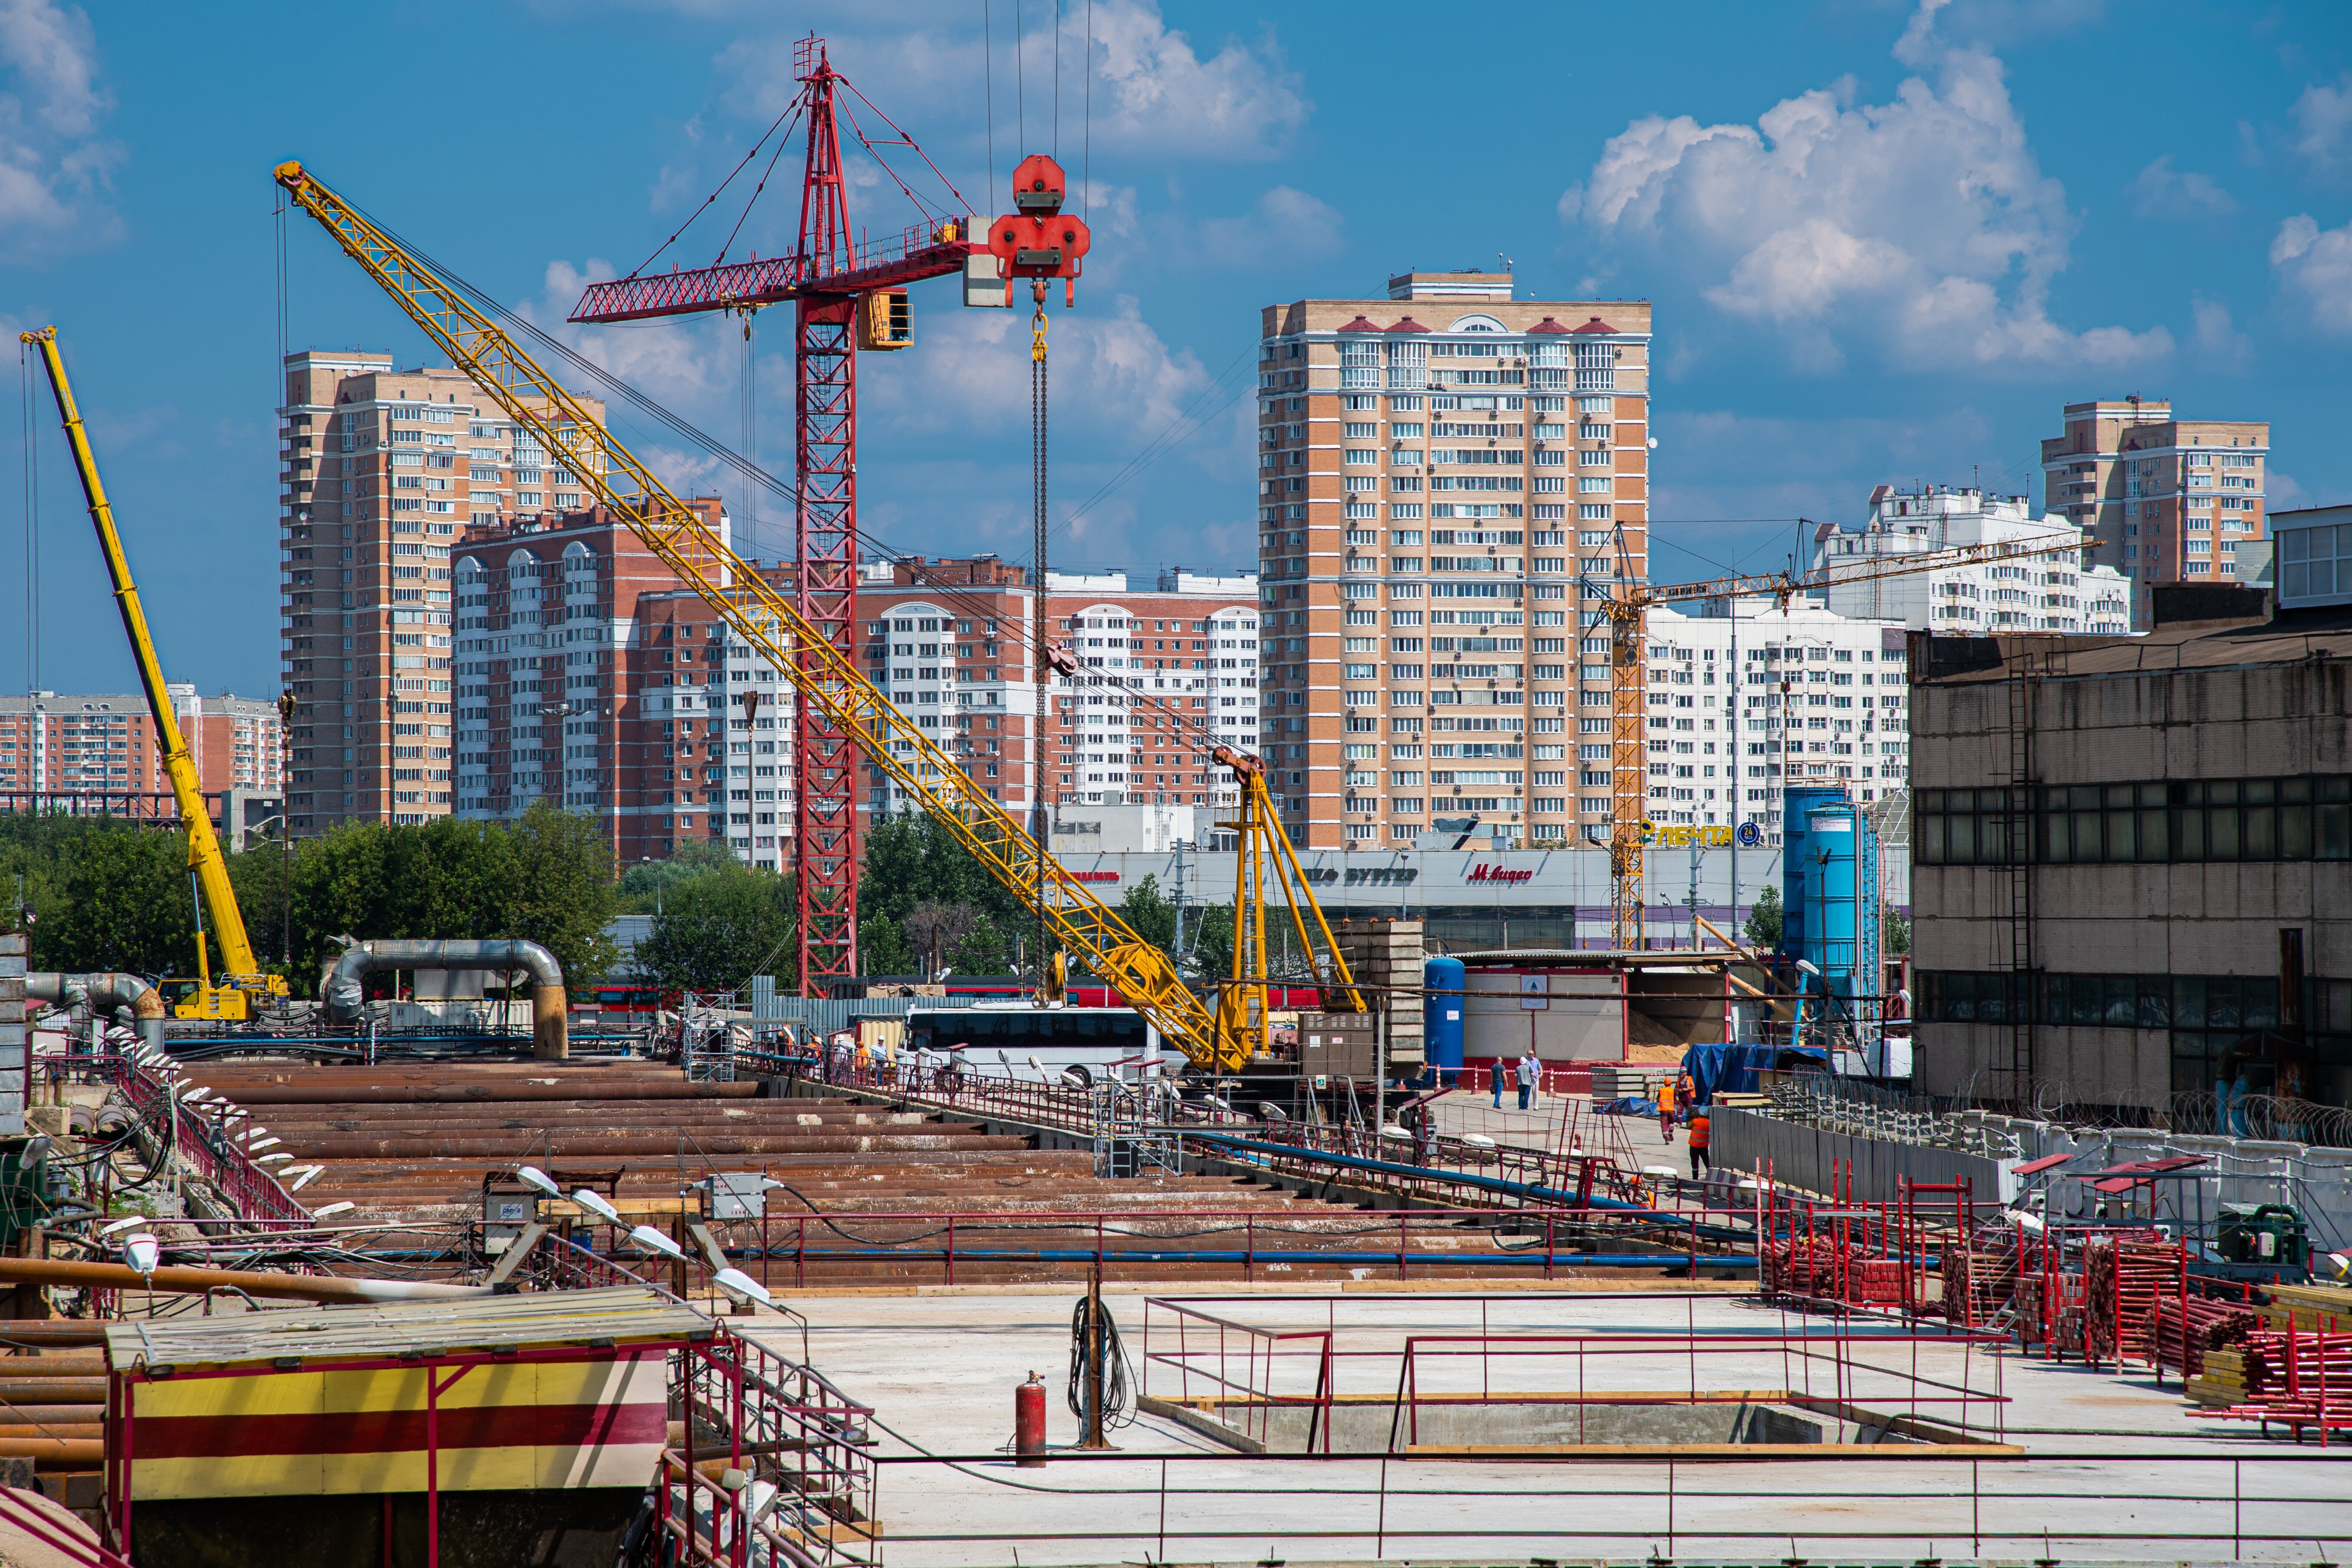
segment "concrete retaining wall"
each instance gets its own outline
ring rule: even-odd
[[[1944,1184],[1966,1176],[1976,1202],[2006,1202],[2015,1193],[2014,1161],[1998,1162],[1953,1151],[1890,1142],[1811,1128],[1739,1109],[1717,1107],[1711,1111],[1711,1162],[1727,1169],[1759,1174],[1769,1164],[1778,1183],[1828,1194],[1843,1162],[1853,1165],[1852,1198],[1867,1203],[1896,1199],[1898,1176],[1916,1183]]]

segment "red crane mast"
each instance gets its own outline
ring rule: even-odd
[[[888,242],[862,247],[854,241],[847,211],[836,112],[836,90],[847,83],[830,65],[823,40],[812,36],[795,45],[795,73],[808,133],[797,247],[792,256],[619,279],[590,287],[570,317],[575,322],[609,322],[719,310],[746,311],[790,300],[795,308],[795,609],[847,661],[855,658],[858,557],[856,508],[856,359],[862,318],[881,295],[916,281],[964,272],[969,256],[987,249],[962,215],[909,227]],[[806,699],[795,704],[793,865],[796,876],[800,976],[803,994],[825,994],[832,982],[857,974],[857,748]],[[802,648],[796,660],[813,679],[830,661]]]

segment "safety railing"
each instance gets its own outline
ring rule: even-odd
[[[142,1120],[161,1127],[152,1134],[194,1175],[211,1185],[237,1216],[250,1219],[310,1224],[314,1216],[244,1149],[238,1131],[215,1117],[184,1105],[168,1084],[125,1055],[115,1053],[37,1057],[34,1066],[52,1081],[101,1082],[121,1094]]]
[[[872,1455],[871,1407],[853,1400],[814,1369],[782,1357],[755,1341],[724,1331],[687,1349],[678,1364],[672,1399],[684,1416],[682,1446],[665,1450],[656,1490],[657,1531],[678,1550],[667,1560],[738,1568],[809,1568],[814,1564],[863,1558],[876,1537],[877,1473]],[[697,1431],[724,1432],[726,1441],[711,1452],[697,1447]]]
[[[1276,1419],[1304,1424],[1299,1433],[1280,1433],[1285,1451],[1329,1453],[1334,1384],[1333,1338],[1330,1329],[1283,1329],[1246,1323],[1180,1302],[1155,1298],[1145,1301],[1140,1395],[1194,1409],[1204,1417],[1263,1448],[1276,1446]],[[1155,1367],[1162,1373],[1157,1394],[1150,1383]]]

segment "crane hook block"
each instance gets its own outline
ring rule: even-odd
[[[1067,676],[1076,676],[1080,668],[1076,657],[1062,645],[1048,644],[1045,650],[1045,660],[1053,673]]]
[[[998,263],[998,275],[1004,279],[1064,279],[1066,300],[1074,303],[1076,279],[1082,272],[1082,260],[1090,247],[1090,234],[1084,220],[1060,211],[1066,194],[1066,175],[1053,158],[1034,154],[1022,161],[1014,174],[1015,213],[999,217],[989,228],[988,248]]]

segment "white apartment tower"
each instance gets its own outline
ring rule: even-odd
[[[1843,616],[1954,635],[2051,632],[2079,635],[2127,635],[2131,629],[2131,582],[2110,564],[2084,565],[2091,546],[2084,527],[2060,515],[2033,517],[2028,497],[1993,496],[1974,489],[1937,486],[1906,492],[1883,484],[1871,494],[1869,518],[1858,531],[1823,523],[1815,530],[1812,574],[1859,572],[1864,565],[1972,545],[2011,542],[2061,545],[2061,551],[2012,562],[1942,567],[1843,584],[1825,592],[1826,607]]]

